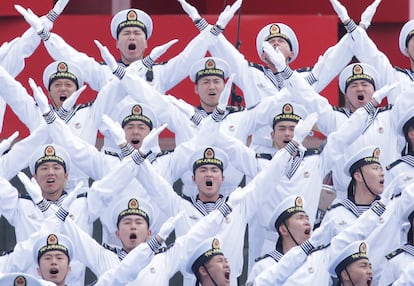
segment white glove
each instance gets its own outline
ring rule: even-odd
[[[216,25],[220,28],[224,30],[227,25],[233,17],[236,11],[241,7],[242,1],[243,0],[238,0],[234,2],[232,6],[228,5],[225,7],[224,11],[220,14],[216,23]]]
[[[154,61],[155,61],[162,55],[173,45],[178,42],[178,39],[173,39],[165,44],[158,46],[152,49],[150,54],[150,58]]]
[[[143,139],[141,147],[139,149],[140,152],[145,155],[147,154],[155,148],[159,147],[158,139],[159,135],[167,126],[167,124],[166,123],[161,126],[157,128],[153,128],[149,134]]]
[[[71,94],[62,104],[62,108],[67,111],[71,109],[75,104],[81,93],[86,89],[86,85],[83,86]]]
[[[125,133],[124,130],[119,123],[113,120],[108,116],[104,113],[101,118],[104,125],[107,129],[115,144],[121,147],[127,144],[127,141],[125,137]]]
[[[233,191],[229,196],[227,202],[226,202],[232,209],[242,201],[246,196],[246,195],[250,192],[240,187],[239,187]]]
[[[318,228],[313,232],[308,240],[311,243],[313,247],[316,247],[324,245],[325,246],[329,244],[334,235],[331,230],[331,224],[325,224],[325,225]]]
[[[285,56],[280,51],[277,47],[275,49],[269,42],[265,41],[263,43],[263,50],[265,54],[265,60],[266,58],[268,62],[269,60],[271,65],[272,63],[280,73],[282,71],[287,67]]]
[[[350,18],[348,14],[347,9],[337,0],[330,0],[331,3],[335,11],[340,19],[342,23],[345,23],[350,20]]]
[[[21,6],[16,4],[14,6],[17,11],[22,15],[27,23],[38,33],[42,32],[43,28],[44,29],[41,19],[30,10],[29,9],[27,10]]]
[[[233,72],[228,79],[224,88],[220,95],[218,105],[217,107],[220,112],[224,112],[225,111],[228,104],[228,101],[231,93],[232,87],[233,82],[235,75]]]
[[[361,16],[360,27],[362,23],[364,29],[366,30],[371,24],[372,19],[375,13],[377,8],[381,1],[382,0],[375,0],[372,4],[368,6]]]
[[[318,113],[314,112],[310,114],[303,120],[299,120],[299,121],[295,127],[294,132],[294,136],[292,140],[300,144],[302,144],[303,140],[308,136],[313,127],[317,121],[318,117]]]
[[[162,241],[165,241],[168,237],[171,232],[175,227],[178,221],[184,216],[185,212],[185,210],[181,210],[178,214],[173,217],[169,217],[162,225],[157,235]]]
[[[118,64],[117,62],[113,56],[109,51],[107,47],[102,45],[98,40],[93,40],[100,51],[100,53],[104,61],[108,66],[112,72],[115,72],[118,66]]]
[[[33,94],[39,108],[42,114],[43,116],[51,111],[51,108],[48,102],[47,96],[45,95],[43,91],[40,87],[36,85],[35,81],[31,78],[29,78],[28,82],[33,91]]]
[[[201,18],[200,14],[199,14],[197,9],[193,6],[189,4],[184,0],[178,0],[178,1],[181,5],[184,11],[186,12],[193,22],[195,22]]]
[[[12,142],[19,136],[19,132],[17,131],[15,131],[11,136],[6,139],[2,140],[0,144],[0,157],[6,150],[10,149]]]
[[[177,98],[171,95],[166,95],[167,99],[175,106],[186,115],[187,118],[191,118],[195,113],[195,109],[192,105],[181,99],[177,99]]]
[[[26,190],[32,199],[35,204],[39,204],[44,198],[43,198],[41,189],[37,182],[34,178],[29,179],[25,173],[21,172],[20,171],[17,175],[18,177],[25,187]]]
[[[394,82],[396,83],[386,85],[380,89],[375,91],[372,97],[377,103],[378,104],[380,104],[385,97],[392,91],[400,86],[399,82]]]

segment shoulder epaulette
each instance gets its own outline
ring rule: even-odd
[[[255,260],[253,261],[257,262],[264,259],[268,257],[270,257],[270,255],[269,254],[265,254],[265,255],[255,258]]]
[[[226,109],[230,114],[233,113],[243,111],[245,110],[245,107],[241,106],[227,106]]]
[[[0,256],[4,256],[9,254],[13,252],[14,249],[10,249],[12,250],[4,250],[0,251]]]
[[[343,107],[339,107],[333,106],[333,110],[336,111],[346,114],[346,112],[344,108]]]
[[[153,68],[152,67],[148,68],[148,69],[146,73],[146,81],[151,82],[153,81],[154,77]],[[154,65],[152,66],[157,65],[163,65],[167,63],[167,61],[163,62],[157,63],[152,64]]]
[[[253,67],[263,72],[265,68],[264,67],[263,65],[252,62],[250,62],[248,63],[250,67]]]
[[[314,66],[308,66],[310,67],[305,67],[297,69],[295,71],[300,73],[304,72],[308,72],[312,71],[313,67]]]
[[[166,252],[167,250],[174,246],[174,243],[172,243],[166,246],[160,247],[154,252],[155,255],[158,254]]]
[[[398,248],[387,255],[385,256],[387,260],[390,260],[403,252],[404,252],[402,248]]]
[[[77,106],[77,110],[88,107],[92,106],[92,104],[93,104],[95,100],[92,100],[92,101],[85,103],[80,104]]]
[[[395,66],[394,69],[399,72],[405,73],[405,74],[409,75],[409,71],[406,69],[401,68],[397,66]]]
[[[304,156],[306,156],[317,155],[321,153],[321,149],[319,148],[307,148],[307,150],[305,152]]]
[[[256,158],[271,160],[272,159],[272,155],[268,153],[256,153]]]
[[[384,106],[378,108],[378,112],[382,112],[387,110],[391,110],[393,106],[392,104],[388,104]]]
[[[337,203],[332,205],[327,209],[330,210],[336,208],[340,206],[342,206],[342,204],[341,203]]]
[[[110,251],[116,253],[114,254],[118,254],[116,247],[111,246],[105,243],[104,242],[102,246],[106,249]]]
[[[33,201],[32,200],[32,199],[30,195],[25,193],[26,194],[22,194],[19,196],[21,199],[25,199]]]
[[[157,154],[156,156],[157,158],[171,153],[174,152],[174,149],[170,150],[164,150],[158,153]]]
[[[404,162],[400,159],[397,159],[397,160],[393,162],[386,166],[386,169],[387,171],[398,165],[399,163]]]
[[[87,198],[88,194],[89,193],[86,192],[78,194],[76,198],[84,198],[82,197]]]

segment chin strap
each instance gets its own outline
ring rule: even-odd
[[[291,233],[286,223],[287,222],[283,222],[283,223],[285,226],[289,234],[289,235],[296,245],[300,245],[299,244],[295,239]]]
[[[203,267],[206,271],[209,277],[215,286],[219,286],[217,284],[213,278],[210,274],[206,266],[205,265],[205,264],[202,265]]]
[[[359,168],[359,170],[361,174],[365,185],[368,190],[374,197],[374,198],[378,196],[373,192],[372,191],[366,182],[365,177],[364,179],[364,175],[361,168]]]

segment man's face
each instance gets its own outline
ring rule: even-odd
[[[147,40],[144,32],[141,28],[135,27],[125,27],[119,33],[117,42],[116,47],[120,50],[122,62],[126,64],[129,64],[138,60],[142,59],[144,52],[147,47]]]
[[[341,273],[342,280],[343,280],[345,284],[343,285],[366,286],[370,286],[372,282],[373,273],[372,271],[371,264],[368,259],[359,259],[346,267],[347,271],[348,271],[349,275],[343,270]],[[352,280],[352,285],[351,283]]]
[[[45,162],[38,167],[34,176],[42,191],[43,198],[54,201],[58,199],[61,195],[65,186],[67,178],[67,174],[63,166],[55,162]]]
[[[370,164],[362,166],[361,169],[364,178],[366,183],[370,189],[374,194],[378,195],[382,194],[382,193],[384,189],[384,174],[383,169],[381,165],[376,163],[374,164]]]
[[[411,62],[414,62],[414,37],[411,37],[409,41],[408,42],[407,47],[406,49],[409,56]]]
[[[225,81],[221,77],[217,76],[204,76],[198,80],[195,86],[195,93],[199,95],[200,99],[201,106],[208,112],[213,112],[219,101],[220,95],[223,90],[225,85]]]
[[[311,226],[310,224],[308,215],[304,212],[297,212],[290,217],[286,220],[286,224],[289,230],[296,242],[300,244],[301,243],[308,239],[309,239],[311,232]]]
[[[121,219],[118,225],[118,229],[116,232],[117,237],[121,242],[125,251],[129,252],[141,243],[146,241],[150,236],[152,234],[146,221],[142,216],[136,215],[127,215]]]
[[[53,282],[57,285],[65,285],[65,279],[67,275],[70,271],[69,260],[67,255],[61,251],[53,250],[55,251],[49,251],[42,255],[39,261],[38,273],[43,279],[48,281]]]
[[[129,143],[136,149],[138,149],[142,144],[143,139],[150,133],[150,128],[146,124],[141,121],[129,121],[124,127],[125,136],[128,143]]]
[[[278,47],[280,51],[284,56],[288,63],[289,59],[293,57],[293,51],[291,51],[289,43],[283,38],[279,37],[275,37],[268,40],[268,43],[271,44],[274,49]],[[270,59],[269,61],[264,53],[262,55],[262,59],[266,62],[267,62],[269,66],[273,71],[273,68],[276,72],[276,69],[273,64],[270,63]]]
[[[347,105],[351,111],[352,112],[353,112],[360,107],[364,106],[364,105],[370,101],[375,90],[373,85],[369,82],[365,80],[357,80],[355,81],[354,81],[347,87],[345,95],[345,100]]]
[[[229,265],[226,257],[222,255],[214,255],[204,266],[207,270],[216,284],[214,285],[221,286],[225,286],[230,285],[230,267]],[[202,276],[209,281],[210,279],[206,273]],[[199,270],[203,271],[205,269],[200,269],[204,267],[202,265]]]
[[[56,79],[58,80],[54,80],[50,86],[49,93],[51,100],[51,101],[55,108],[60,108],[65,100],[74,93],[77,89],[76,83],[73,81],[69,79]]]
[[[217,200],[217,199],[221,185],[224,181],[224,177],[222,172],[220,168],[215,165],[206,164],[201,166],[196,169],[193,176],[193,180],[197,186],[199,192],[199,196],[200,200],[205,201],[213,201]]]
[[[297,123],[296,122],[288,121],[280,121],[275,124],[275,125],[272,132],[271,131],[272,143],[273,147],[279,149],[283,148],[290,142],[294,135],[294,129]]]

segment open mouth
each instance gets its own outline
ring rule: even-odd
[[[230,278],[230,272],[228,269],[226,272],[225,270],[224,276],[225,274],[225,279],[229,280]]]
[[[311,230],[310,229],[306,229],[304,233],[307,235],[310,235]]]
[[[206,186],[211,187],[213,184],[213,182],[209,180],[207,181],[206,182]]]
[[[136,48],[136,44],[132,43],[128,45],[128,49],[131,50],[135,50]]]
[[[67,98],[67,96],[60,96],[59,98],[61,102],[65,101]]]
[[[363,101],[365,97],[363,96],[365,95],[359,95],[357,96],[358,100]]]
[[[369,278],[367,281],[367,285],[370,286],[372,283],[372,278]]]
[[[140,140],[131,140],[131,143],[135,145],[140,143]]]
[[[130,239],[137,239],[137,235],[135,233],[131,233],[133,234],[130,234]]]
[[[49,178],[48,180],[47,178],[47,183],[54,183],[55,181],[55,179],[53,178]]]
[[[50,270],[50,274],[55,275],[59,273],[59,270],[56,268],[51,268]]]

